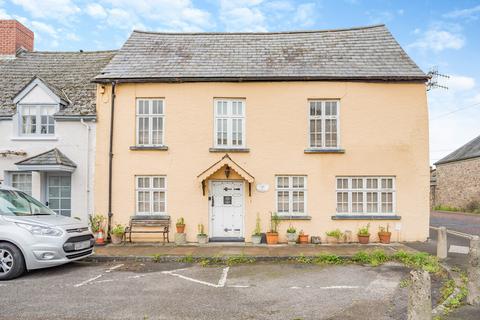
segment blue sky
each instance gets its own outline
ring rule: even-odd
[[[268,31],[340,28],[385,23],[403,47],[425,72],[433,66],[438,66],[440,72],[450,75],[450,79],[442,79],[441,83],[448,86],[449,90],[436,89],[429,92],[431,163],[480,134],[480,1],[417,0],[413,1],[371,0],[305,0],[299,1],[287,0],[80,0],[0,0],[0,19],[9,18],[17,19],[32,29],[36,36],[35,44],[36,50],[62,51],[75,50],[98,50],[119,48],[133,29],[160,31]]]

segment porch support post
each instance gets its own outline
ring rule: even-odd
[[[252,185],[249,181],[249,195],[251,198],[251,185]]]
[[[32,196],[37,199],[42,199],[42,183],[41,179],[42,175],[40,172],[36,171],[32,171]],[[46,190],[45,193],[47,192]]]
[[[201,181],[202,189],[203,196],[205,196],[205,188],[206,188],[205,184],[205,180],[203,180]]]

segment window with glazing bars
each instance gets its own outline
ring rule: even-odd
[[[337,177],[336,182],[336,200],[337,213],[342,214],[393,214],[395,211],[395,177]]]
[[[136,144],[140,146],[160,146],[164,145],[164,99],[137,99],[137,111],[136,115],[137,123],[137,139]]]
[[[339,148],[339,126],[338,122],[339,114],[339,101],[329,100],[309,100],[309,143],[311,148]]]
[[[166,177],[162,176],[136,176],[136,214],[166,214],[166,194],[167,190],[166,185]]]
[[[279,215],[284,214],[304,214],[306,210],[306,176],[277,176],[276,179],[277,210]]]
[[[214,139],[215,147],[236,148],[241,148],[245,146],[245,101],[237,99],[216,99],[214,103],[215,113],[215,126]]]

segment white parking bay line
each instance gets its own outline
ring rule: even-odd
[[[220,279],[219,278],[218,287],[224,287],[226,283],[229,269],[229,267],[225,267],[227,268],[224,268]]]
[[[99,276],[94,277],[82,282],[75,285],[73,286],[77,288],[87,284],[100,278],[101,277],[103,276],[101,275],[97,275]]]
[[[450,245],[449,252],[452,253],[468,254],[469,252],[469,247],[465,246]]]
[[[328,286],[324,287],[320,287],[319,289],[327,290],[334,289],[357,289],[361,287],[358,286]]]
[[[105,271],[107,273],[112,272],[112,271],[121,267],[125,265],[124,264],[120,264],[115,266],[114,266]]]
[[[225,286],[229,269],[229,267],[227,267],[223,269],[221,277],[218,282],[217,284],[211,283],[209,282],[196,279],[186,276],[177,273],[177,272],[188,269],[189,268],[177,269],[169,271],[162,271],[163,274],[165,274],[181,278],[182,279],[193,282],[216,288],[220,288]]]

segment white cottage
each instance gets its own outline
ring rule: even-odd
[[[94,52],[33,52],[33,33],[15,20],[0,20],[0,183],[21,189],[46,203],[55,211],[63,215],[86,219],[93,209],[93,184],[95,151],[96,87],[91,81],[113,57],[114,51]]]

